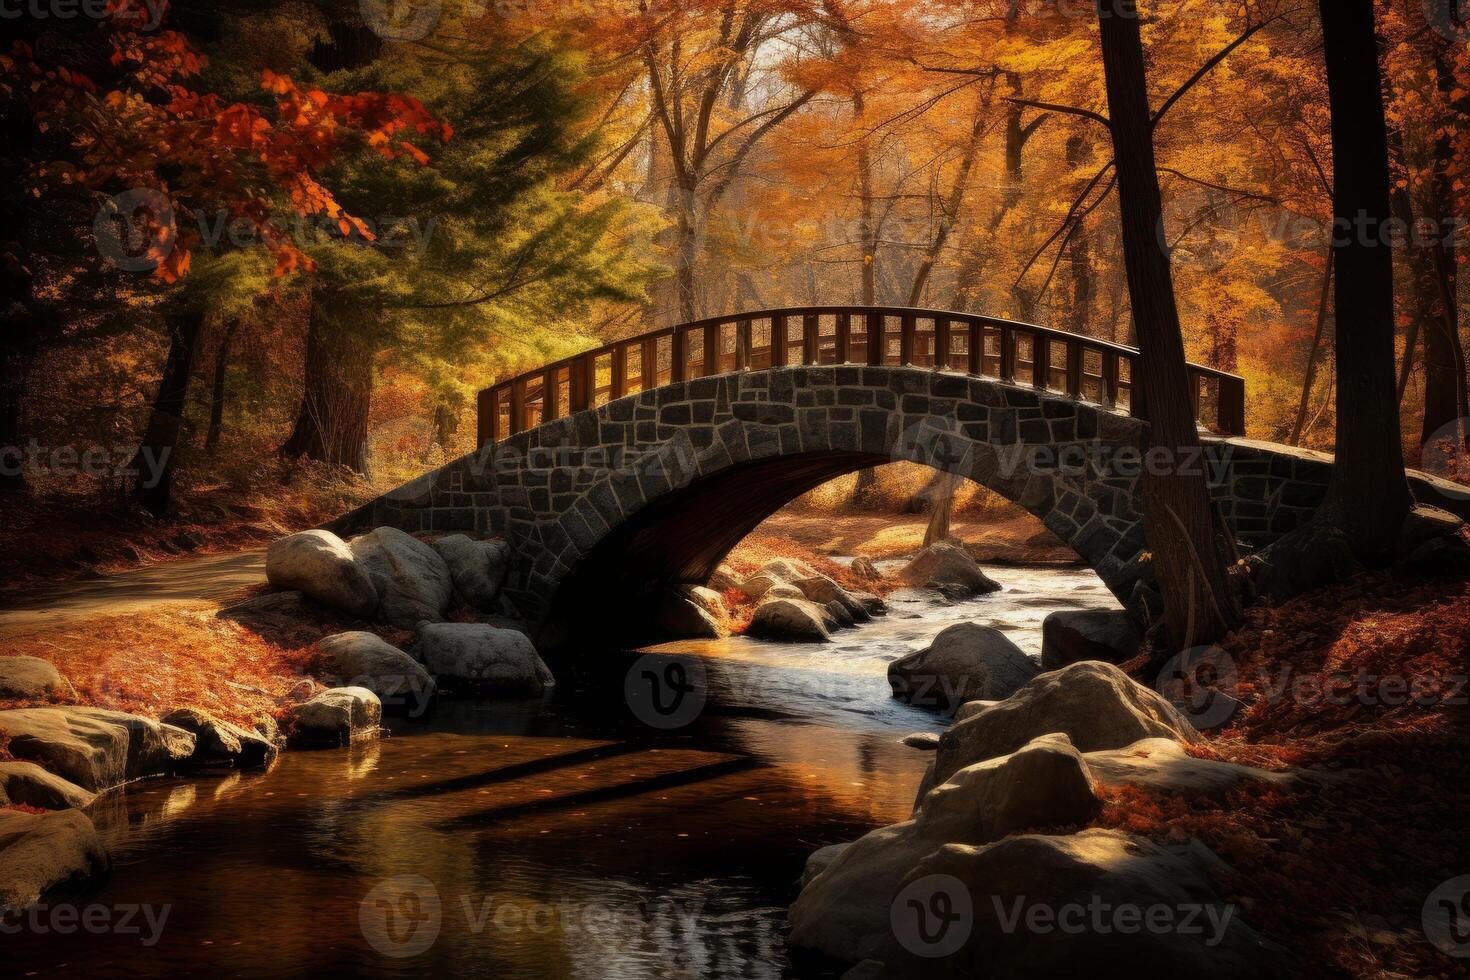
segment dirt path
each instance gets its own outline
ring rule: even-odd
[[[167,563],[114,574],[98,579],[65,583],[6,599],[0,607],[0,638],[68,624],[91,618],[146,611],[165,605],[214,604],[246,589],[264,583],[264,548]]]

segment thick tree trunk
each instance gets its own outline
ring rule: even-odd
[[[676,285],[679,313],[679,322],[687,323],[697,319],[696,277],[696,267],[698,255],[697,212],[697,195],[693,189],[680,187],[676,190],[678,196],[676,226]]]
[[[241,321],[234,318],[227,326],[221,338],[216,356],[211,394],[209,423],[204,447],[208,453],[212,454],[216,451],[222,432],[224,405],[226,397],[226,380],[232,343]]]
[[[203,312],[188,310],[168,315],[167,321],[170,337],[170,348],[146,429],[130,467],[136,473],[134,495],[137,501],[156,517],[163,517],[171,506],[172,482],[193,366],[204,321]]]
[[[286,458],[308,458],[367,474],[367,434],[376,350],[359,333],[340,323],[338,317],[318,303],[313,304],[308,328],[303,399],[292,434],[279,451]]]
[[[1384,566],[1393,559],[1402,521],[1413,502],[1404,471],[1399,412],[1395,388],[1395,339],[1392,253],[1384,227],[1391,215],[1388,140],[1380,78],[1373,0],[1320,0],[1332,124],[1334,174],[1337,427],[1336,462],[1317,523],[1343,532],[1354,555],[1369,566]]]
[[[1145,529],[1164,606],[1164,626],[1171,648],[1178,650],[1219,639],[1236,624],[1239,615],[1216,542],[1214,516],[1204,472],[1180,464],[1198,459],[1199,441],[1169,260],[1157,234],[1162,218],[1162,201],[1157,177],[1138,11],[1133,0],[1123,0],[1099,15],[1102,48],[1118,182],[1126,270],[1134,320],[1142,353],[1135,380],[1147,406],[1151,457],[1170,461],[1166,466],[1148,465],[1143,476]]]
[[[873,306],[876,302],[878,232],[874,216],[874,204],[871,157],[867,136],[863,135],[859,144],[857,161],[860,214],[859,233],[862,265],[861,274],[861,305]],[[865,101],[862,93],[854,95],[854,123],[861,127],[865,113]]]

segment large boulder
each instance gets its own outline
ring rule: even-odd
[[[92,822],[87,816],[75,810],[36,814],[0,809],[0,916],[33,905],[50,889],[65,882],[86,878],[104,871],[109,867],[109,859]]]
[[[189,764],[196,766],[224,766],[242,769],[252,769],[269,765],[277,756],[277,749],[271,740],[260,734],[214,717],[201,710],[193,708],[180,708],[163,717],[165,723],[191,733],[195,736],[195,748]]]
[[[174,772],[184,768],[194,753],[195,736],[175,727],[135,715],[105,709],[82,707],[40,707],[0,711],[0,735],[9,739],[9,752],[17,759],[33,761],[77,785],[94,792],[134,779]]]
[[[380,615],[385,621],[402,628],[415,628],[420,622],[441,620],[448,609],[453,593],[454,585],[449,566],[433,547],[396,528],[381,527],[348,542],[354,559],[370,574],[380,599]]]
[[[555,685],[554,678],[527,636],[515,630],[497,628],[483,624],[442,623],[426,625],[421,631],[416,651],[419,659],[441,684],[447,680],[451,685],[530,696],[540,696]]]
[[[861,623],[869,621],[871,616],[865,604],[828,576],[819,573],[792,582],[806,599],[823,606],[830,606],[835,603],[842,608],[844,614],[839,614],[839,620],[850,620]]]
[[[653,628],[662,639],[673,639],[718,638],[724,634],[719,622],[706,606],[684,590],[666,590],[656,598],[653,618]],[[707,588],[702,591],[718,597]]]
[[[787,642],[829,643],[831,631],[838,626],[828,609],[804,599],[788,598],[768,598],[757,607],[746,632],[748,636]]]
[[[298,591],[330,607],[360,619],[371,619],[379,604],[378,592],[367,570],[355,561],[353,553],[340,538],[326,530],[311,530],[289,535],[273,542],[266,551],[266,571],[268,582],[277,589]]]
[[[49,810],[80,809],[90,805],[97,795],[30,762],[10,761],[0,763],[0,807],[20,805]]]
[[[903,882],[926,856],[950,843],[984,844],[1025,829],[1075,826],[1090,820],[1100,808],[1084,761],[1064,737],[1039,739],[1011,756],[975,765],[927,796],[913,819],[873,831],[836,853],[828,849],[828,859],[807,881],[790,913],[791,943],[849,963],[866,958],[890,959],[894,939],[889,924],[891,907]]]
[[[720,620],[729,616],[728,608],[721,593],[711,588],[700,586],[692,586],[684,589],[684,594],[694,603],[716,620]]]
[[[75,693],[70,683],[61,675],[53,664],[43,659],[25,656],[0,656],[0,699],[47,700],[54,698],[75,698]]]
[[[1218,894],[1212,879],[1229,871],[1207,847],[1195,840],[1165,846],[1118,830],[1092,829],[1065,836],[1031,834],[1015,836],[981,847],[952,843],[924,857],[899,886],[924,892],[935,882],[972,899],[973,925],[959,950],[940,961],[921,956],[927,936],[908,932],[909,947],[890,942],[882,956],[887,976],[926,977],[941,971],[957,976],[1014,977],[1094,976],[1139,977],[1184,976],[1228,980],[1277,976],[1281,952],[1244,922],[1238,908]]]
[[[481,610],[490,610],[498,596],[510,569],[511,551],[509,543],[502,539],[478,541],[462,534],[455,534],[437,540],[431,545],[448,567],[451,575],[454,594],[462,604]]]
[[[999,591],[1003,587],[987,576],[965,549],[957,543],[945,541],[933,544],[915,555],[896,575],[900,582],[911,587],[954,588],[976,595]]]
[[[974,699],[1001,699],[1009,696],[1039,673],[1036,663],[997,629],[970,623],[960,623],[944,629],[928,647],[914,652],[890,664],[887,675],[895,698],[921,707],[949,710]]]
[[[1052,732],[1064,733],[1083,752],[1122,748],[1145,738],[1161,737],[1187,743],[1199,743],[1203,738],[1164,697],[1135,681],[1115,666],[1089,660],[1035,677],[1011,696],[956,724],[943,734],[936,757],[935,783],[943,783],[955,772],[979,761],[1012,753],[1033,739]]]
[[[1050,613],[1043,622],[1042,670],[1052,671],[1081,661],[1094,660],[1115,664],[1120,664],[1136,656],[1142,640],[1130,616],[1121,610],[1067,610]]]
[[[419,713],[433,701],[437,686],[428,671],[411,656],[372,633],[364,631],[354,631],[327,637],[320,641],[318,647],[341,686],[366,688],[377,695],[385,711]]]
[[[851,573],[859,579],[866,582],[876,582],[881,580],[882,576],[875,563],[869,556],[859,555],[854,557],[849,566]]]
[[[360,739],[377,737],[382,713],[381,703],[373,692],[361,687],[331,688],[318,694],[310,700],[293,706],[286,713],[292,742],[303,745],[345,745]]]

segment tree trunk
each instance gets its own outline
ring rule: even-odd
[[[696,278],[696,266],[698,254],[697,215],[697,194],[692,188],[679,187],[677,191],[676,250],[676,284],[679,308],[679,322],[688,323],[697,319]]]
[[[367,433],[376,349],[357,332],[339,322],[338,317],[318,303],[313,303],[308,328],[303,399],[293,431],[279,453],[288,458],[304,457],[367,474]]]
[[[1343,532],[1357,560],[1381,568],[1393,559],[1402,521],[1413,502],[1404,471],[1399,411],[1395,388],[1395,337],[1392,253],[1384,227],[1391,213],[1387,131],[1380,78],[1373,0],[1320,0],[1320,8],[1331,112],[1334,170],[1334,223],[1337,392],[1336,461],[1318,523]]]
[[[861,306],[874,306],[876,301],[878,231],[875,224],[871,158],[867,136],[863,134],[858,149],[858,181],[860,205],[860,220],[859,233],[862,263],[861,278]],[[865,111],[865,101],[862,93],[854,95],[854,124],[861,127]]]
[[[1306,365],[1301,395],[1289,442],[1293,446],[1299,446],[1304,433],[1311,395],[1316,379],[1318,356],[1324,336],[1328,316],[1333,276],[1334,252],[1329,250],[1324,266],[1314,335]]]
[[[221,338],[216,356],[211,396],[209,423],[205,443],[205,450],[212,455],[216,451],[222,432],[222,426],[226,388],[227,372],[232,343],[241,321],[237,318],[230,321]]]
[[[1071,278],[1071,287],[1066,330],[1081,335],[1088,335],[1094,280],[1091,238],[1084,219],[1079,218],[1069,246]],[[1088,156],[1089,140],[1084,135],[1075,134],[1068,138],[1066,146],[1066,159],[1068,166],[1076,170]]]
[[[18,462],[23,456],[21,429],[24,390],[26,385],[27,363],[22,351],[6,349],[0,356],[0,453],[19,453],[14,458]],[[1,462],[7,464],[0,471],[0,493],[24,493],[27,488],[23,465],[15,465],[11,473],[11,456],[7,455]]]
[[[170,345],[163,373],[145,432],[129,468],[137,474],[133,497],[155,517],[163,517],[170,507],[172,481],[193,365],[204,322],[204,314],[196,310],[186,310],[167,315]]]
[[[954,500],[962,479],[955,474],[941,473],[939,477],[930,518],[923,543],[926,548],[933,544],[950,539]]]
[[[1155,161],[1139,20],[1135,0],[1120,0],[1111,11],[1099,10],[1102,50],[1118,184],[1126,270],[1134,320],[1142,353],[1134,380],[1146,404],[1151,454],[1171,461],[1168,466],[1148,466],[1143,477],[1145,529],[1164,606],[1164,626],[1171,648],[1179,650],[1220,639],[1237,623],[1239,615],[1216,542],[1214,516],[1204,472],[1178,464],[1198,459],[1199,439],[1168,255],[1158,237],[1163,208]]]

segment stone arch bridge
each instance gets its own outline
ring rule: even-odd
[[[1262,547],[1301,523],[1322,500],[1330,472],[1330,456],[1244,439],[1243,379],[1195,364],[1189,367],[1205,447],[1199,459],[1164,460],[1146,453],[1146,413],[1131,383],[1137,350],[1050,329],[975,315],[909,309],[826,307],[744,314],[683,325],[590,351],[488,389],[480,395],[480,449],[349,514],[333,525],[342,532],[386,524],[412,532],[460,532],[509,538],[518,558],[506,591],[525,618],[542,623],[627,621],[637,603],[673,583],[703,583],[733,546],[780,507],[828,480],[867,467],[906,459],[961,475],[1021,505],[1076,551],[1120,600],[1139,612],[1152,591],[1137,486],[1148,465],[1200,466],[1207,474],[1221,518],[1246,547]],[[1420,499],[1466,511],[1452,485],[1416,474]]]

